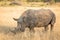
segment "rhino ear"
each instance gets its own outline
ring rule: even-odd
[[[12,18],[16,21],[18,21],[18,19],[14,18]]]

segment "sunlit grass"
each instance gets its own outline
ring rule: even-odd
[[[10,2],[9,1],[5,2],[7,1],[1,1],[0,4],[0,6],[9,6]]]
[[[26,6],[35,7],[46,6],[46,4],[42,2],[22,2],[18,4],[22,4],[20,5],[13,4],[11,5],[9,4],[13,2],[7,1],[1,1],[0,4],[0,6]]]

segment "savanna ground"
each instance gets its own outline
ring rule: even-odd
[[[21,6],[7,7],[0,7],[0,40],[60,40],[60,6],[53,5],[55,6],[50,6],[36,7],[25,7]],[[35,33],[33,33],[29,32],[29,29],[27,27],[25,31],[26,32],[14,34],[9,31],[15,29],[13,28],[17,26],[16,20],[15,22],[13,19],[14,18],[19,18],[24,11],[28,9],[40,9],[41,8],[50,9],[55,13],[56,17],[56,24],[55,22],[54,28],[52,32],[51,33],[49,29],[47,32],[43,32],[44,28],[40,27],[42,28],[35,28]]]

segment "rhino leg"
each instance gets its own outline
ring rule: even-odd
[[[56,21],[56,18],[54,14],[53,17],[50,23],[51,27],[51,32],[53,29],[54,25]]]
[[[54,26],[55,20],[52,20],[50,24],[51,26],[50,32],[51,31],[52,31]]]
[[[43,27],[45,28],[45,32],[46,31],[48,30],[48,26]]]
[[[53,29],[54,24],[53,26],[51,23],[51,27],[50,31],[54,30]]]
[[[30,32],[35,32],[34,29],[34,27],[29,27]]]

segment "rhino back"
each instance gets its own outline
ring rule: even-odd
[[[45,9],[35,10],[30,9],[26,11],[25,11],[21,17],[22,17],[23,23],[24,25],[29,26],[44,26],[49,24],[52,19],[53,15],[53,12],[49,10]]]

